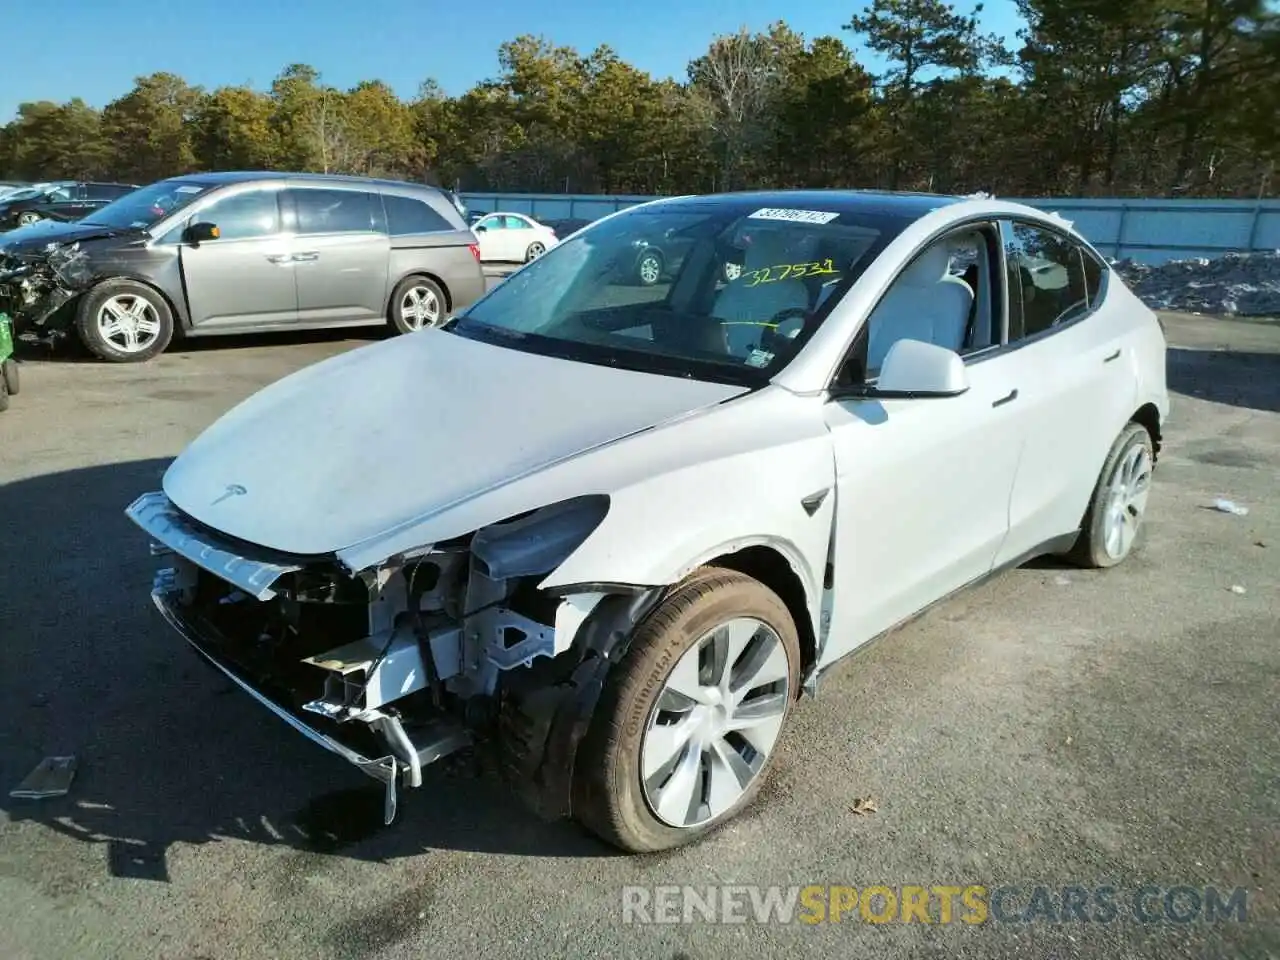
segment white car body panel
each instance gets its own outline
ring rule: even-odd
[[[1008,531],[1009,499],[1025,441],[1025,425],[1015,404],[991,405],[1009,394],[1020,375],[1020,365],[1015,352],[974,364],[968,369],[969,390],[957,397],[916,400],[855,400],[830,402],[824,406],[834,445],[838,475],[835,550],[836,584],[827,657],[834,660],[940,597],[989,572]]]

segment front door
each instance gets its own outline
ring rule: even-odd
[[[824,414],[832,440],[837,479],[831,620],[822,662],[829,662],[992,570],[1008,530],[1009,502],[1026,438],[1024,393],[1027,373],[1017,351],[1003,348],[1004,298],[999,282],[1000,241],[995,224],[977,224],[940,238],[908,263],[867,319],[858,350],[872,383],[893,344],[900,339],[920,340],[955,351],[964,358],[969,388],[959,396],[904,399],[841,399],[828,402]]]
[[[305,324],[347,323],[386,320],[387,312],[390,239],[379,225],[383,222],[381,196],[359,190],[324,187],[291,187],[285,191],[286,210],[292,209],[296,222],[294,272],[297,285],[299,321]]]
[[[498,262],[510,259],[509,250],[511,243],[506,226],[506,219],[502,214],[485,216],[475,226],[474,232],[477,237],[482,262]]]
[[[1008,528],[1008,505],[1024,440],[1017,391],[1023,382],[1016,352],[969,363],[970,390],[958,397],[884,401],[862,400],[832,401],[826,407],[826,421],[832,437],[837,478],[834,599],[830,632],[824,660],[834,659],[991,570]]]
[[[216,224],[220,234],[217,239],[196,244],[181,242],[180,258],[186,295],[193,329],[247,326],[285,326],[298,322],[298,298],[294,275],[294,239],[282,233],[277,188],[238,189],[216,198],[193,214],[188,223],[199,221]]]

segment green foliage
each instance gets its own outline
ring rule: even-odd
[[[981,4],[960,9],[944,0],[873,0],[843,26],[847,37],[880,56],[887,67],[874,76],[837,35],[806,39],[783,23],[714,37],[681,80],[657,79],[627,63],[608,45],[584,54],[534,35],[520,35],[499,48],[499,74],[454,97],[428,79],[408,101],[374,78],[345,91],[329,86],[309,64],[288,64],[265,91],[230,85],[206,92],[167,72],[138,77],[131,91],[97,111],[82,101],[24,103],[0,132],[0,177],[28,179],[103,178],[142,183],[193,170],[262,169],[321,171],[424,180],[467,189],[632,193],[678,193],[758,187],[871,187],[1026,195],[1078,193],[1258,196],[1274,194],[1280,142],[1280,25],[1271,0],[1014,0],[1026,24],[1015,52],[977,30]]]

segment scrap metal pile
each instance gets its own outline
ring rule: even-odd
[[[1129,259],[1113,262],[1113,267],[1151,309],[1195,312],[1218,315],[1280,317],[1280,251],[1247,254],[1229,253],[1215,259],[1201,258],[1171,261],[1157,266],[1135,262]]]

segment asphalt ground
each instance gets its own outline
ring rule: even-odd
[[[136,367],[33,358],[22,367],[23,390],[0,420],[0,953],[13,960],[84,957],[197,958],[644,957],[693,960],[804,955],[838,957],[1280,957],[1280,324],[1168,317],[1174,405],[1140,550],[1118,569],[1091,573],[1040,562],[1011,572],[946,604],[838,666],[796,711],[761,803],[697,847],[655,857],[624,858],[567,823],[542,824],[464,760],[429,767],[425,789],[402,794],[400,822],[382,829],[380,787],[303,739],[203,666],[152,610],[147,595],[154,561],[121,510],[138,494],[157,487],[165,464],[229,406],[294,369],[369,341],[343,334],[198,342]],[[625,923],[624,887],[650,898],[649,919],[663,919],[659,886],[769,885],[983,887],[989,904],[997,889],[1017,887],[981,924],[958,906],[950,923],[867,922],[855,907],[837,923],[711,923],[696,909],[690,923]],[[39,802],[7,795],[43,756],[72,753],[80,765],[68,797]],[[1209,921],[1184,889],[1166,913],[1164,891],[1211,886],[1247,890],[1245,915]],[[1064,907],[1063,887],[1085,888],[1088,920]],[[1249,508],[1244,517],[1208,509],[1221,496]],[[1115,888],[1116,918],[1098,909],[1101,886]]]

